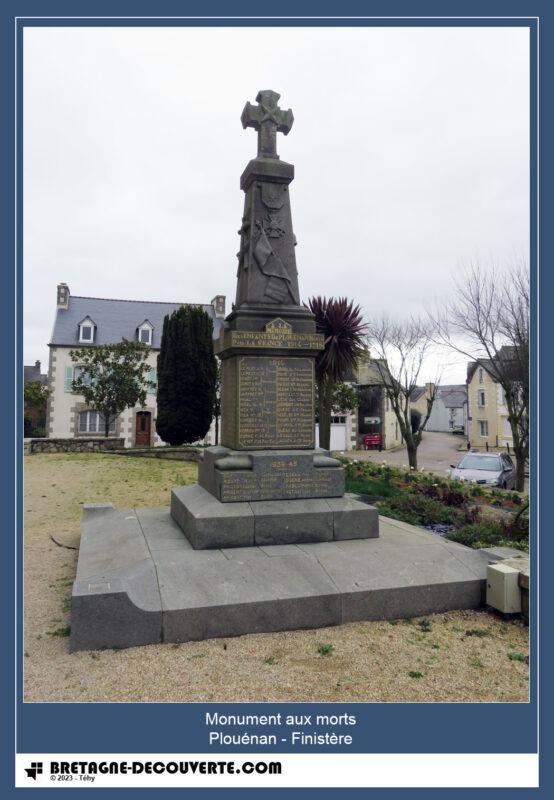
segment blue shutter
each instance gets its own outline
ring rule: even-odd
[[[148,375],[148,382],[153,385],[148,387],[148,393],[152,394],[156,394],[157,390],[157,368],[150,368]]]
[[[64,392],[72,392],[72,384],[74,373],[74,368],[71,366],[65,366],[65,371]]]

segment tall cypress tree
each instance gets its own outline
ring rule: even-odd
[[[199,306],[184,306],[165,317],[158,363],[157,413],[156,430],[162,440],[172,446],[195,442],[203,438],[209,430],[214,414],[217,369],[213,348],[213,324],[209,315]]]

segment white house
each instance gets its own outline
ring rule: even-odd
[[[72,361],[69,354],[72,349],[120,342],[123,338],[144,342],[151,347],[148,362],[150,366],[149,380],[156,384],[157,355],[160,349],[164,317],[187,303],[179,302],[170,303],[73,296],[65,282],[57,286],[57,309],[49,349],[48,383],[51,390],[47,411],[47,435],[51,438],[80,438],[101,436],[99,414],[87,406],[83,397],[72,392],[71,385],[79,366]],[[147,446],[163,444],[155,432],[156,406],[156,389],[149,390],[146,406],[127,409],[114,421],[109,434],[124,438],[126,446]],[[225,314],[225,296],[217,295],[210,303],[201,306],[212,318],[214,326],[214,338],[218,337]],[[206,438],[207,443],[213,443],[213,431]]]
[[[451,432],[455,430],[462,430],[467,436],[467,422],[468,394],[466,385],[446,385],[438,387],[432,410],[426,427],[428,431],[445,432]]]

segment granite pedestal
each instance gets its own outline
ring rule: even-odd
[[[171,497],[171,515],[195,549],[250,546],[266,544],[289,544],[375,537],[379,535],[378,513],[376,509],[351,498],[344,498],[344,468],[324,450],[283,450],[242,452],[223,447],[210,447],[199,462],[199,484],[174,488]]]
[[[484,602],[486,567],[491,557],[398,521],[381,518],[380,537],[301,544],[265,545],[195,550],[171,517],[168,508],[119,510],[110,505],[85,507],[77,573],[72,595],[70,650],[98,649],[203,639],[282,630],[325,627],[354,621],[413,617],[456,609],[477,608]]]

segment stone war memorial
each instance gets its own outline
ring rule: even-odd
[[[295,169],[277,155],[277,133],[288,134],[293,126],[293,112],[279,108],[276,91],[259,91],[255,105],[247,102],[240,118],[243,126],[257,131],[257,154],[243,171],[239,184],[245,196],[238,256],[236,300],[215,346],[221,361],[221,445],[207,448],[199,464],[197,484],[173,488],[170,508],[119,510],[108,504],[85,504],[77,573],[72,595],[70,649],[75,650],[194,640],[268,631],[322,627],[361,620],[409,617],[451,609],[479,607],[484,596],[486,564],[482,554],[395,520],[378,518],[377,509],[345,493],[344,468],[329,452],[315,447],[314,360],[325,345],[310,311],[301,303],[289,190]]]
[[[258,133],[258,154],[244,169],[240,182],[245,198],[238,263],[236,302],[223,327],[216,351],[222,360],[221,391],[222,427],[221,446],[207,448],[199,467],[198,485],[181,487],[172,491],[171,514],[195,549],[305,543],[372,537],[379,535],[377,510],[361,502],[344,498],[344,470],[340,462],[321,449],[315,449],[314,382],[315,357],[324,346],[323,335],[316,332],[313,314],[300,303],[289,188],[294,176],[294,167],[280,159],[276,151],[277,132],[288,134],[293,124],[293,111],[282,111],[278,106],[279,94],[264,90],[257,95],[258,106],[246,104],[241,119],[244,127],[253,127]]]

